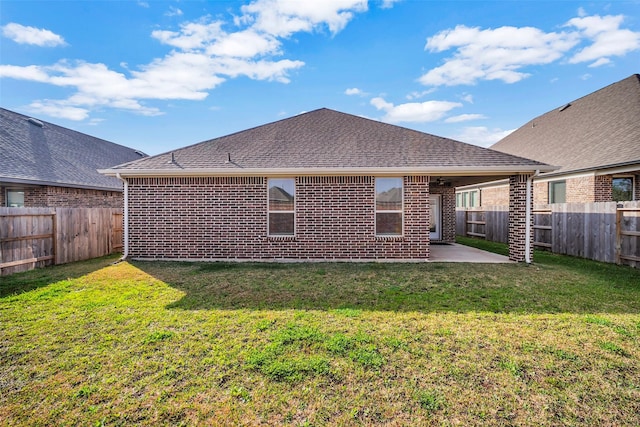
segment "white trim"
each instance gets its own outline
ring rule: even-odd
[[[515,166],[471,167],[460,166],[456,167],[376,167],[322,168],[215,168],[181,169],[102,169],[97,172],[107,176],[117,176],[117,174],[128,177],[193,177],[216,176],[255,176],[278,177],[313,176],[358,176],[365,175],[395,177],[422,175],[457,176],[461,175],[470,176],[489,176],[510,174],[514,175],[532,173],[537,169],[552,171],[557,168],[551,166],[543,167],[536,165],[524,166],[519,167]]]
[[[442,208],[443,194],[435,193],[429,193],[429,209],[431,209],[431,199],[437,200],[435,204],[437,213],[436,217],[437,221],[435,229],[437,231],[429,232],[430,241],[441,241],[443,236]],[[431,216],[431,210],[430,213],[430,222],[429,227],[430,229],[432,219]]]
[[[129,193],[128,182],[127,180],[123,178],[118,174],[116,177],[124,183],[124,188],[123,195],[124,199],[123,208],[123,223],[124,230],[123,255],[120,260],[122,261],[128,258],[129,252],[129,233],[128,194]]]
[[[276,240],[280,239],[283,240],[289,240],[296,237],[297,216],[296,211],[297,202],[296,189],[296,182],[295,178],[285,177],[275,177],[271,178],[268,178],[266,182],[266,193],[267,215],[267,228],[266,233],[268,238]],[[286,210],[271,211],[270,207],[269,190],[269,179],[284,179],[293,180],[293,186],[294,208],[292,211]],[[273,213],[293,213],[294,218],[293,229],[293,234],[270,234],[270,214]]]
[[[381,176],[377,177],[374,177],[374,234],[377,239],[394,238],[405,237],[405,217],[404,213],[405,209],[404,198],[405,185],[405,181],[404,177],[386,176]],[[377,179],[387,179],[389,178],[400,178],[402,187],[401,188],[401,198],[402,196],[401,205],[401,210],[377,210]],[[401,213],[401,234],[378,234],[377,225],[377,213]]]

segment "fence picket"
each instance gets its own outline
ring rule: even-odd
[[[0,208],[0,274],[4,275],[52,264],[60,264],[103,256],[122,249],[122,210],[109,208]]]
[[[610,263],[619,262],[640,268],[640,226],[640,201],[620,203],[612,202],[603,202],[582,204],[578,203],[562,204],[538,205],[534,208],[534,240],[535,246],[549,249],[555,253],[577,256]],[[485,239],[506,243],[508,238],[508,223],[504,218],[508,218],[508,207],[487,207],[481,208],[458,209],[456,213],[456,230],[458,235],[470,235],[473,225],[467,223],[467,212],[472,210],[478,218],[485,210]]]

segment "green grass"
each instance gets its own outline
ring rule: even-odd
[[[27,272],[0,278],[0,425],[48,426],[53,425],[306,425],[640,425],[640,270],[536,252],[533,265],[513,264],[226,264],[135,262],[112,265],[112,257]],[[480,241],[464,242],[503,252],[506,247]]]

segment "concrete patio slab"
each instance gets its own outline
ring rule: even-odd
[[[455,243],[450,244],[432,244],[430,247],[430,262],[456,262],[479,263],[512,263],[507,256],[500,255],[493,253]]]

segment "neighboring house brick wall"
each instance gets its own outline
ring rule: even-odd
[[[533,187],[533,192],[534,204],[548,204],[549,200],[548,187],[548,182],[534,182]]]
[[[600,176],[594,176],[594,202],[607,202],[612,201],[613,195],[613,176],[609,175],[604,175]]]
[[[354,177],[296,177],[296,237],[267,237],[267,179],[262,177],[135,178],[129,179],[129,254],[135,258],[202,259],[379,259],[385,258],[425,260],[429,255],[429,191],[428,176],[404,177],[404,237],[375,238],[374,178],[369,176]]]
[[[4,187],[0,187],[0,207],[2,207],[6,206],[6,188]]]
[[[440,241],[450,243],[455,242],[456,232],[455,221],[456,223],[456,212],[455,187],[441,187],[433,184],[430,188],[430,194],[442,194],[442,235]]]
[[[509,198],[508,185],[500,186],[484,188],[481,191],[481,206],[508,206],[509,202]]]
[[[635,175],[634,183],[635,187],[635,193],[634,200],[640,200],[640,175]]]
[[[28,187],[24,188],[25,194],[25,207],[58,207],[81,208],[123,208],[123,196],[121,192],[73,188],[65,187],[42,186],[40,187]]]

